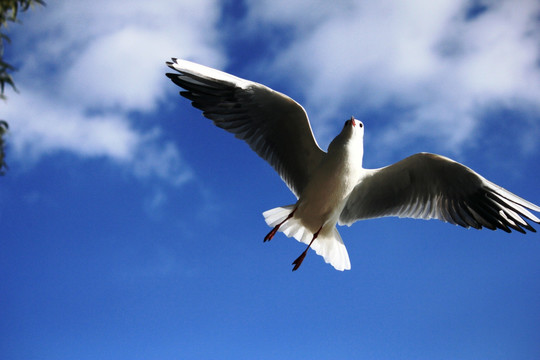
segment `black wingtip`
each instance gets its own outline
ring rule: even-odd
[[[173,67],[176,62],[177,64],[177,60],[179,59],[175,58],[171,58],[172,61],[166,61],[166,65],[174,69],[174,67]]]

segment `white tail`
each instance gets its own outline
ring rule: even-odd
[[[330,229],[323,228],[311,246],[317,254],[323,257],[326,263],[332,264],[336,270],[349,270],[351,267],[348,253],[339,233],[333,225]],[[307,244],[311,242],[313,235],[301,222],[301,220],[293,216],[280,226],[279,231],[284,233],[287,237],[292,237],[301,242]],[[272,227],[276,226],[285,220],[294,209],[295,205],[274,208],[264,212],[263,215],[267,224]]]

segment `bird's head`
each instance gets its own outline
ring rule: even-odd
[[[329,152],[331,147],[334,147],[339,145],[349,147],[353,151],[363,152],[363,146],[364,126],[362,122],[352,117],[346,121],[342,130],[331,143],[329,147]]]
[[[364,132],[364,126],[362,122],[356,119],[352,116],[349,120],[345,121],[344,127],[343,128],[342,133],[345,133],[344,132],[348,134],[350,133],[349,137],[357,137],[359,136],[363,138]]]
[[[353,117],[346,121],[341,132],[337,137],[342,137],[345,142],[362,142],[364,134],[364,126],[362,122],[358,120]]]

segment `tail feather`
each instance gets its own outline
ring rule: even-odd
[[[351,265],[347,250],[338,231],[335,226],[331,229],[329,234],[320,234],[311,246],[316,252],[316,253],[324,258],[325,262],[331,264],[335,269],[343,271],[344,270],[351,270]]]
[[[316,253],[324,258],[325,262],[330,264],[340,271],[351,269],[348,253],[339,233],[334,226],[330,230],[323,229],[319,235],[312,244],[311,247]],[[287,237],[293,237],[302,243],[309,244],[313,238],[313,233],[303,226],[299,219],[292,217],[280,226],[279,231],[284,233]],[[287,217],[294,209],[295,205],[288,205],[290,206],[279,207],[265,211],[263,215],[267,224],[272,227],[277,225],[284,221]]]

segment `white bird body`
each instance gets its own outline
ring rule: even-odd
[[[362,173],[362,155],[357,152],[358,148],[356,141],[348,141],[342,145],[343,138],[337,137],[329,147],[328,152],[300,195],[297,205],[296,217],[302,220],[303,224],[313,233],[317,231],[321,224],[326,225],[327,222],[334,226],[338,220],[347,198],[357,184]],[[346,125],[348,131],[356,135],[359,121],[352,119],[349,121],[358,125]]]
[[[349,196],[365,172],[362,168],[362,152],[363,124],[355,119],[350,119],[346,123],[342,133],[335,138],[330,145],[327,153],[323,158],[306,185],[295,205],[268,210],[262,214],[269,226],[275,226],[284,221],[294,209],[294,216],[288,219],[281,229],[287,236],[291,236],[304,243],[308,244],[312,241],[312,236],[321,229],[311,247],[328,262],[340,270],[350,269],[350,262],[347,251],[339,234],[336,229],[336,224]]]
[[[275,169],[298,199],[295,204],[272,209],[263,213],[265,220],[273,229],[263,240],[268,241],[279,231],[309,245],[294,263],[293,271],[299,267],[310,247],[338,270],[351,269],[348,253],[336,228],[336,224],[349,225],[359,220],[388,216],[435,219],[466,227],[500,229],[510,233],[511,229],[521,232],[536,231],[523,218],[540,224],[540,219],[526,209],[540,212],[539,207],[494,184],[467,167],[443,156],[426,153],[415,154],[392,165],[377,169],[362,168],[364,125],[354,118],[346,121],[343,129],[330,144],[326,153],[316,144],[305,110],[292,99],[263,85],[245,80],[223,72],[184,60],[174,59],[166,65],[178,72],[166,74],[172,81],[187,90],[180,94],[191,100],[194,107],[203,110],[203,114],[217,125],[247,142],[249,146]]]

